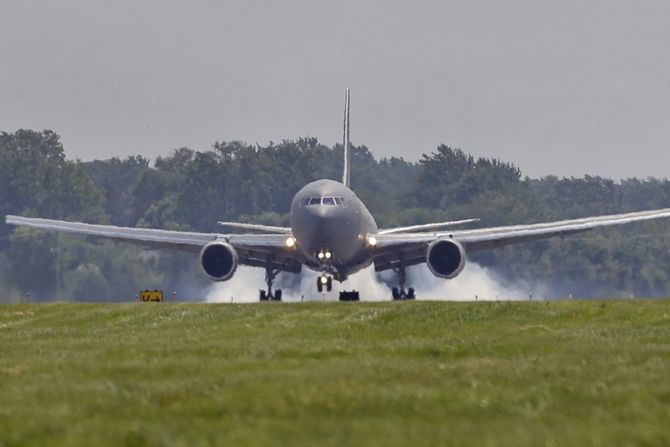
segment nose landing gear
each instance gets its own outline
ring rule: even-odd
[[[317,278],[317,289],[320,294],[324,289],[329,292],[332,291],[332,285],[333,277],[328,275],[324,273]],[[359,292],[354,290],[355,291],[343,291],[339,292],[339,301],[360,301]]]
[[[319,293],[323,292],[324,288],[329,292],[332,290],[332,277],[324,274],[324,275],[319,276],[317,279],[317,289]]]

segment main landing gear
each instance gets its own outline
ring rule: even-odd
[[[406,276],[405,267],[406,266],[402,265],[393,269],[396,274],[398,278],[399,287],[392,287],[392,300],[414,300],[416,297],[414,288],[410,287],[405,290]]]
[[[272,267],[266,268],[266,273],[265,278],[267,286],[267,290],[259,290],[260,301],[281,301],[282,297],[282,290],[278,289],[273,292],[272,288],[273,282],[276,276],[279,272],[279,270]]]

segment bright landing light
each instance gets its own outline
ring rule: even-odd
[[[332,255],[331,252],[327,251],[326,253],[325,251],[325,257],[326,259],[330,259]]]
[[[325,276],[321,276],[320,278],[320,282],[323,284],[326,284],[328,280],[329,279]]]
[[[377,240],[374,236],[370,236],[369,238],[368,236],[368,244],[371,248],[372,247],[376,246],[377,242]]]
[[[296,240],[294,237],[290,236],[285,240],[285,246],[288,248],[292,248],[295,246]]]

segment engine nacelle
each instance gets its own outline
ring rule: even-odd
[[[215,281],[224,281],[230,279],[236,270],[238,263],[238,254],[232,245],[224,241],[216,241],[208,244],[203,247],[200,253],[200,262],[203,272],[211,279]]]
[[[465,251],[462,245],[456,241],[451,239],[438,239],[430,244],[427,250],[426,261],[429,268],[433,274],[439,277],[449,279],[456,277],[462,271],[465,266],[466,260],[466,256]]]

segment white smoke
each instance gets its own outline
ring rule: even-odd
[[[216,282],[205,289],[205,301],[209,302],[246,303],[259,301],[259,290],[265,289],[264,270],[259,268],[245,267],[239,266],[230,280],[223,282]]]
[[[463,271],[455,278],[447,280],[434,276],[425,264],[412,267],[408,269],[408,284],[415,284],[417,299],[434,300],[466,301],[485,300],[491,301],[496,300],[518,300],[541,299],[548,295],[548,289],[540,284],[529,284],[523,281],[507,282],[494,271],[474,263],[467,263]]]
[[[463,301],[486,300],[538,300],[547,295],[547,289],[541,285],[533,285],[521,282],[507,283],[493,271],[473,263],[468,263],[462,273],[454,279],[446,280],[434,276],[425,264],[407,268],[407,286],[415,287],[417,300],[444,300]],[[274,288],[282,290],[282,299],[289,302],[310,301],[337,301],[341,290],[358,290],[362,301],[390,301],[392,292],[387,284],[394,284],[395,276],[391,271],[376,275],[372,266],[351,276],[343,283],[333,282],[332,292],[317,293],[316,283],[319,273],[306,269],[299,275],[284,273],[277,275]],[[250,267],[240,267],[231,280],[214,284],[205,290],[207,302],[259,302],[259,289],[265,289],[264,270]]]

